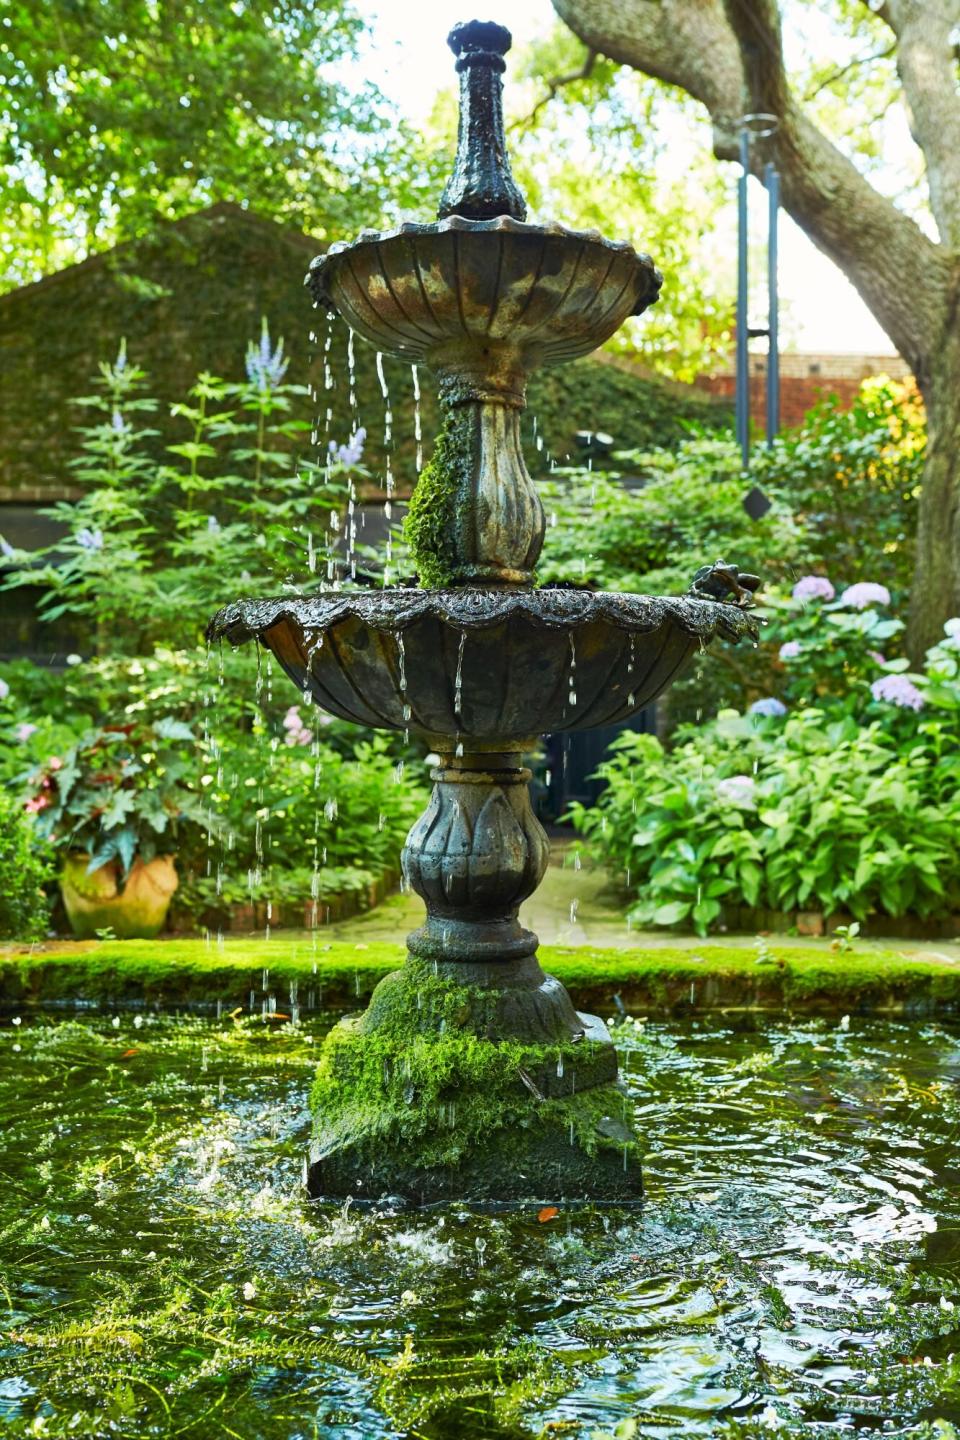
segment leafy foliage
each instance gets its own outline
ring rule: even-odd
[[[172,11],[144,0],[101,0],[96,6],[16,3],[6,6],[0,98],[6,179],[3,184],[5,248],[16,257],[9,277],[20,283],[150,228],[158,221],[196,210],[214,198],[250,203],[267,215],[292,215],[304,229],[344,231],[375,221],[390,198],[416,203],[418,175],[403,163],[405,127],[388,115],[375,85],[352,82],[349,69],[364,28],[352,6],[329,0],[263,5],[235,5],[228,0],[187,0]]]
[[[177,849],[178,827],[185,820],[200,823],[201,815],[196,778],[195,740],[190,727],[168,715],[150,725],[141,722],[107,725],[87,732],[63,757],[53,755],[31,775],[26,810],[35,814],[38,833],[66,851],[86,852],[89,856],[88,874],[115,860],[126,877],[136,857],[147,863],[159,853],[169,853]]]
[[[246,382],[232,385],[206,373],[199,376],[186,401],[172,406],[187,438],[169,447],[171,462],[157,466],[144,447],[155,432],[141,422],[156,411],[156,402],[142,394],[146,375],[129,362],[124,344],[112,364],[101,364],[97,392],[78,401],[102,418],[82,430],[82,452],[74,467],[88,487],[79,502],[62,502],[46,512],[66,528],[66,537],[40,551],[8,551],[9,568],[0,587],[43,586],[40,614],[51,622],[68,613],[94,623],[99,650],[138,653],[157,643],[195,643],[205,622],[226,596],[251,590],[264,592],[292,584],[294,573],[307,591],[331,575],[341,507],[347,502],[349,474],[364,474],[356,458],[347,464],[338,450],[322,466],[303,458],[292,459],[289,450],[310,427],[290,413],[303,388],[286,383],[282,340],[274,347],[264,324],[260,343],[250,342]]]
[[[846,411],[834,400],[823,401],[808,414],[799,430],[779,437],[773,447],[755,450],[754,461],[758,481],[781,499],[802,526],[805,567],[858,579],[868,564],[870,578],[888,585],[898,599],[904,599],[911,583],[917,507],[926,448],[926,430],[922,404],[913,388],[881,378],[864,382],[856,402]]]
[[[138,827],[144,807],[147,827],[133,854],[150,847],[149,818],[162,818],[154,801],[140,794],[141,785],[154,785],[162,803],[177,803],[179,812],[155,842],[158,851],[176,853],[182,882],[177,911],[221,923],[230,902],[322,901],[331,895],[368,888],[375,875],[395,870],[407,830],[426,799],[415,749],[387,736],[368,736],[357,727],[287,702],[285,681],[275,696],[271,661],[258,668],[257,656],[245,650],[210,656],[200,648],[190,651],[157,650],[151,657],[99,657],[57,674],[23,662],[5,666],[0,681],[0,773],[13,791],[24,791],[44,830],[57,829],[58,843],[111,850],[126,862],[130,826]],[[98,810],[116,787],[133,793],[120,829],[102,826]],[[167,732],[162,754],[138,771],[146,736]],[[79,774],[68,804],[62,799],[74,755]],[[108,756],[90,746],[106,734]],[[107,768],[107,759],[119,763],[126,751],[128,764],[120,770]],[[171,774],[182,777],[165,796]],[[116,773],[116,781],[96,779]]]
[[[29,940],[41,939],[46,932],[49,908],[43,888],[53,878],[48,848],[40,843],[28,818],[14,795],[0,788],[0,939]]]
[[[540,486],[549,524],[539,574],[543,580],[572,580],[602,589],[656,593],[684,593],[699,565],[726,555],[743,569],[761,571],[770,579],[787,572],[803,539],[786,506],[780,501],[759,524],[748,517],[742,503],[746,488],[737,450],[728,438],[697,436],[672,447],[620,454],[616,457],[634,489],[604,473],[560,470]]]
[[[725,903],[785,911],[815,907],[829,914],[845,910],[861,921],[872,913],[945,917],[960,908],[960,622],[952,621],[943,642],[929,653],[925,672],[909,679],[921,706],[864,680],[852,681],[854,706],[840,698],[786,712],[784,706],[759,706],[752,716],[726,712],[700,730],[683,729],[669,753],[654,737],[629,734],[619,737],[603,772],[609,784],[593,811],[575,805],[572,819],[598,853],[639,895],[631,913],[638,922],[659,925],[693,924],[701,934],[720,919]],[[860,630],[839,631],[863,641]]]

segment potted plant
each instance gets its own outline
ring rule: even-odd
[[[108,927],[119,938],[151,938],[161,930],[178,880],[174,859],[181,822],[200,820],[200,802],[192,781],[197,769],[195,736],[186,723],[167,717],[153,723],[141,721],[105,726],[88,731],[64,756],[53,756],[31,774],[26,809],[35,815],[38,833],[51,839],[64,856],[59,885],[73,933],[87,938]]]

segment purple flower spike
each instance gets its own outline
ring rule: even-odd
[[[336,455],[341,463],[346,466],[352,466],[358,464],[362,458],[367,433],[365,428],[359,427],[351,436],[347,444],[340,446]]]
[[[794,586],[792,592],[792,598],[799,601],[806,601],[814,599],[832,600],[835,596],[835,589],[826,577],[809,575],[801,578]]]
[[[98,551],[103,549],[104,541],[103,532],[98,528],[94,530],[84,527],[76,535],[77,543],[84,549],[88,551]]]
[[[875,700],[889,703],[902,708],[918,711],[924,707],[924,699],[917,687],[903,674],[891,674],[880,678],[871,684],[871,694]]]
[[[861,582],[846,588],[842,593],[839,604],[849,606],[861,611],[874,604],[889,606],[891,597],[889,591],[885,586],[871,582]]]
[[[749,708],[749,714],[767,717],[781,717],[787,713],[787,707],[779,700],[774,697],[765,697],[754,702]]]
[[[287,370],[290,361],[283,357],[283,339],[278,340],[275,350],[271,351],[271,345],[267,321],[264,317],[259,345],[251,340],[248,345],[245,362],[248,379],[262,394],[280,385]]]
[[[30,722],[23,722],[14,729],[14,738],[21,743],[25,742],[37,731],[38,727]]]

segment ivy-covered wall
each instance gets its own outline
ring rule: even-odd
[[[282,335],[291,363],[287,378],[317,387],[318,443],[325,443],[327,405],[333,410],[328,434],[342,443],[358,423],[369,431],[366,459],[376,481],[383,478],[384,405],[371,346],[356,340],[355,408],[350,405],[346,326],[336,320],[331,345],[335,387],[324,392],[322,355],[328,320],[310,307],[302,279],[319,243],[307,236],[229,204],[219,204],[179,222],[161,226],[149,239],[125,246],[0,297],[0,500],[40,501],[74,488],[68,462],[77,450],[74,426],[83,419],[82,409],[69,402],[88,392],[99,361],[114,356],[123,337],[131,360],[149,372],[151,390],[160,400],[158,448],[185,436],[164,412],[168,403],[182,398],[197,373],[205,369],[228,378],[241,378],[247,341],[259,335],[261,316],[267,316],[273,337]],[[692,389],[631,375],[613,365],[589,359],[540,374],[531,382],[525,437],[533,440],[533,416],[545,443],[542,452],[529,442],[526,455],[533,471],[546,469],[548,452],[561,458],[572,450],[576,430],[607,430],[622,447],[673,441],[688,420],[707,426],[729,423],[729,408]],[[385,366],[393,418],[393,468],[401,493],[413,485],[415,448],[413,381],[409,366],[387,360]],[[422,375],[422,425],[426,454],[438,423],[430,376]]]

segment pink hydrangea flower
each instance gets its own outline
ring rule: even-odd
[[[802,647],[799,641],[795,640],[790,640],[781,645],[779,652],[779,659],[782,661],[789,661],[798,658],[802,652]]]
[[[917,687],[903,674],[892,674],[880,678],[871,684],[871,694],[875,700],[889,703],[902,708],[909,708],[919,712],[924,706],[924,699]]]
[[[289,746],[310,744],[313,737],[311,731],[303,722],[298,706],[291,706],[286,713],[282,723],[287,733],[285,737],[285,743]]]
[[[792,590],[792,598],[799,601],[806,601],[816,599],[833,600],[836,592],[832,584],[825,576],[808,575],[801,578],[794,586]]]
[[[862,610],[873,604],[886,606],[890,604],[890,592],[885,586],[872,582],[860,582],[846,588],[842,593],[840,599],[840,604],[850,606],[858,610]]]

